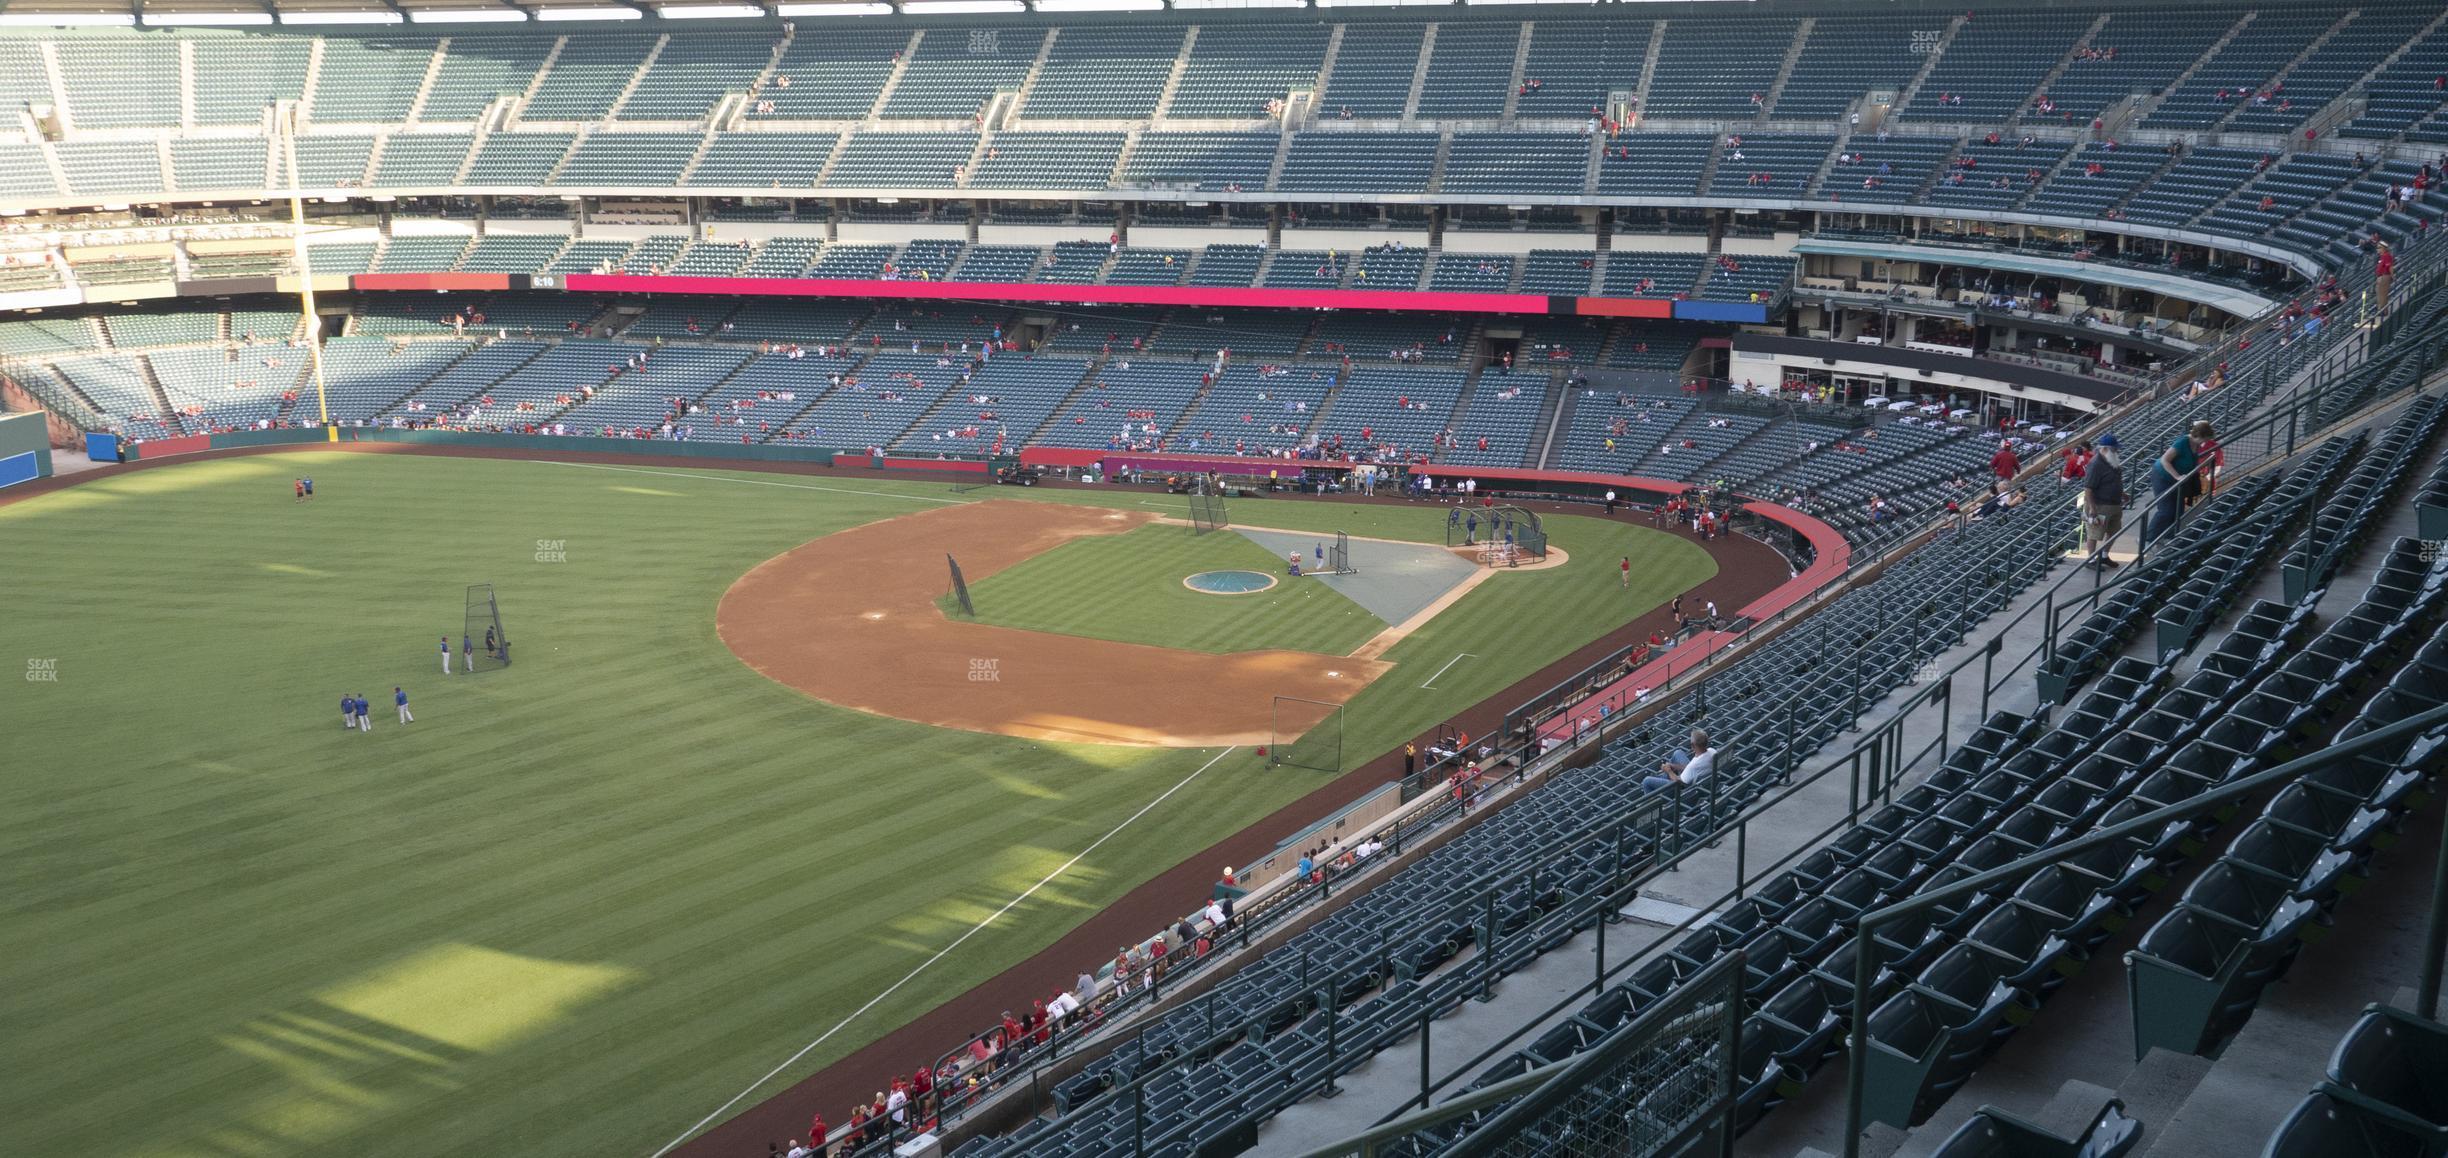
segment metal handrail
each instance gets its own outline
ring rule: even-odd
[[[1848,1082],[1846,1106],[1845,1158],[1859,1158],[1868,1045],[1869,995],[1874,958],[1869,939],[1880,929],[1927,910],[2023,877],[2096,848],[2217,810],[2224,805],[2391,741],[2416,736],[2448,721],[2446,704],[2205,792],[2181,802],[2160,807],[2061,844],[2039,849],[2010,863],[1858,915],[1855,925],[1853,997],[1848,1025]],[[2434,947],[2448,937],[2448,892],[2435,887],[2428,933]],[[2436,1002],[2440,976],[2439,953],[2430,951],[2424,961],[2426,1001]],[[2441,874],[2448,874],[2448,842],[2442,843]]]

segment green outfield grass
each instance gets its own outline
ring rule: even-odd
[[[800,1077],[1023,958],[1183,855],[1311,790],[1319,774],[1268,770],[1250,753],[1063,745],[933,729],[830,707],[763,679],[726,652],[713,632],[715,601],[748,568],[811,537],[965,498],[929,484],[320,452],[204,461],[105,479],[0,510],[7,664],[57,676],[0,685],[0,963],[0,1154],[432,1156],[651,1152],[1188,776],[1179,791],[805,1057],[784,1079]],[[1635,527],[1558,517],[1549,526],[1570,567],[1495,577],[1391,653],[1400,666],[1350,705],[1344,756],[1354,764],[1708,576],[1713,565],[1693,546]],[[1436,540],[1437,509],[1277,500],[1235,503],[1235,518],[1256,525]],[[496,583],[518,663],[502,672],[441,677],[433,641],[459,630],[465,584]],[[344,691],[376,701],[372,735],[343,733],[334,716]],[[1139,506],[1145,492],[1037,491],[1033,500]],[[1617,591],[1613,561],[1628,552],[1643,562],[1638,591]],[[320,484],[311,505],[291,501],[288,480],[304,471]],[[409,689],[419,723],[395,723],[392,685]]]
[[[1123,534],[1075,540],[970,585],[978,621],[1009,627],[1218,653],[1276,648],[1346,655],[1387,625],[1329,585],[1283,578],[1284,561],[1247,538],[1229,531],[1200,535],[1187,526],[1154,523]],[[1278,577],[1276,586],[1261,592],[1227,596],[1200,593],[1182,585],[1185,578],[1200,571],[1245,569]]]

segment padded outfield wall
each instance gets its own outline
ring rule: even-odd
[[[43,411],[0,413],[0,489],[50,476],[53,472],[48,425]]]

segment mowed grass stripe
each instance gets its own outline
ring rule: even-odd
[[[1211,755],[1060,746],[923,728],[819,705],[756,675],[722,649],[711,624],[722,589],[753,564],[825,532],[908,512],[899,500],[487,461],[313,454],[193,463],[104,481],[0,511],[12,644],[61,660],[61,684],[0,687],[0,734],[37,756],[0,774],[0,939],[25,949],[0,962],[13,1011],[0,1026],[0,1066],[31,1079],[0,1087],[0,1153],[434,1154],[647,1149],[741,1088]],[[808,1073],[1033,952],[1178,857],[1315,786],[1231,757],[785,1074]],[[456,946],[554,971],[610,969],[626,979],[539,1019],[505,1042],[428,1065],[400,1052],[438,1045],[408,1024],[370,1024],[328,1007],[317,995]],[[458,628],[463,584],[496,582],[521,662],[509,672],[440,677],[431,637]],[[1236,502],[1241,521],[1434,540],[1440,509]],[[333,735],[332,706],[343,690],[375,699],[373,736]],[[421,722],[402,730],[387,713],[389,685],[407,683]],[[1114,503],[1132,494],[1089,490],[1028,493],[1038,501]],[[312,506],[289,502],[286,482],[306,469],[324,492]],[[567,564],[536,564],[535,539],[567,539]],[[879,492],[945,495],[942,486],[860,481]]]
[[[1285,576],[1285,561],[1241,535],[1227,531],[1200,535],[1188,528],[1157,523],[1119,535],[1077,539],[970,584],[978,621],[1007,627],[1216,653],[1276,648],[1334,655],[1348,654],[1386,625],[1329,585]],[[1197,572],[1247,569],[1279,580],[1270,590],[1238,595],[1205,594],[1185,587],[1182,581]]]

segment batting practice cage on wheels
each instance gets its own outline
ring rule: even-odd
[[[1516,506],[1505,505],[1482,508],[1456,507],[1447,510],[1446,543],[1449,547],[1478,547],[1478,561],[1491,566],[1517,566],[1526,561],[1534,562],[1547,558],[1548,545],[1541,521],[1535,513]]]
[[[1346,532],[1337,532],[1333,543],[1327,546],[1323,573],[1340,575],[1355,574],[1357,570],[1350,564],[1349,537]]]
[[[1273,701],[1271,739],[1268,754],[1269,767],[1292,766],[1327,772],[1339,772],[1342,754],[1342,705],[1278,695]]]
[[[493,584],[475,584],[467,587],[464,638],[473,647],[471,660],[461,660],[472,664],[471,670],[493,670],[509,665],[509,641],[503,628]]]
[[[1202,534],[1227,528],[1231,525],[1227,514],[1225,497],[1220,493],[1202,489],[1189,494],[1189,514],[1195,533]]]

